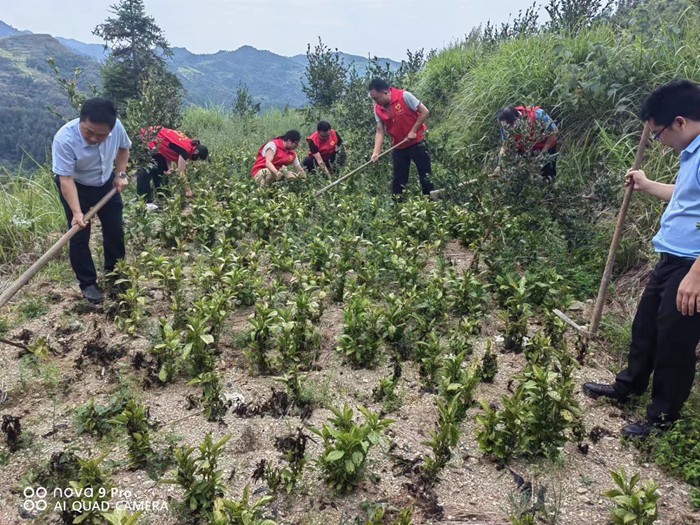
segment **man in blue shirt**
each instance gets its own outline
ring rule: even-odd
[[[117,118],[116,108],[111,101],[101,98],[94,98],[86,101],[81,108],[80,117],[65,124],[55,135],[52,147],[52,166],[61,201],[67,218],[69,228],[78,224],[82,229],[70,241],[69,250],[71,265],[79,282],[84,298],[97,305],[104,300],[97,282],[97,276],[89,246],[90,226],[84,219],[84,214],[114,187],[118,191],[97,214],[102,224],[105,274],[113,271],[117,261],[125,257],[124,235],[122,217],[123,204],[121,194],[128,184],[126,170],[131,142],[122,124]]]
[[[583,385],[584,392],[594,398],[602,396],[623,401],[631,394],[643,395],[653,372],[651,402],[647,409],[647,420],[627,425],[622,432],[625,437],[647,437],[654,428],[663,429],[679,418],[681,409],[690,393],[695,373],[696,347],[700,338],[700,253],[700,120],[700,85],[689,81],[677,81],[657,89],[644,102],[639,116],[650,126],[653,137],[680,154],[680,168],[675,184],[665,184],[649,180],[642,170],[629,170],[626,183],[634,185],[634,189],[648,193],[670,203],[661,217],[660,229],[652,241],[655,251],[660,254],[660,258],[643,293],[634,319],[627,367],[617,375],[614,384],[587,383]]]

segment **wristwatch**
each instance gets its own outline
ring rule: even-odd
[[[123,179],[127,179],[127,173],[122,171],[118,173],[118,177]]]

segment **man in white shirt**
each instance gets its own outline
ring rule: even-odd
[[[117,118],[116,108],[109,99],[93,98],[86,101],[81,108],[80,117],[65,124],[55,135],[52,147],[52,165],[69,228],[76,224],[83,228],[70,241],[69,250],[71,265],[79,282],[84,297],[91,303],[98,304],[103,301],[102,293],[97,284],[97,274],[89,247],[90,225],[84,221],[84,214],[113,188],[118,191],[97,214],[102,224],[105,274],[112,272],[117,262],[125,256],[124,234],[122,216],[123,205],[121,193],[128,184],[126,170],[131,142],[122,124]]]

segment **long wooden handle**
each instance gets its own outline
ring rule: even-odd
[[[370,160],[364,164],[347,174],[338,179],[332,183],[319,190],[315,193],[315,197],[317,197],[324,193],[331,188],[335,186],[359,172],[371,164],[375,162]],[[378,154],[378,159],[392,151],[397,148],[409,139],[405,139],[390,148],[379,155]]]
[[[595,305],[592,314],[588,330],[589,337],[593,337],[597,332],[601,320],[607,289],[611,279],[616,253],[619,246],[623,225],[629,208],[633,192],[634,184],[630,184],[626,189],[617,222],[610,248],[606,264]],[[638,147],[635,161],[633,169],[637,170],[641,168],[650,133],[650,128],[647,123],[644,128]]]
[[[83,228],[77,225],[73,225],[47,252],[30,267],[0,295],[0,309],[4,306],[17,292],[23,286],[51,260],[54,256],[58,254],[61,250],[70,240],[74,236]],[[93,207],[85,214],[84,219],[86,223],[91,220],[94,216],[116,193],[116,188],[113,188]]]

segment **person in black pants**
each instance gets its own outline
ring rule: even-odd
[[[677,81],[657,89],[644,102],[640,115],[650,128],[654,138],[680,153],[680,168],[675,184],[665,184],[649,180],[642,170],[629,170],[626,183],[635,185],[633,189],[651,194],[669,203],[661,219],[660,229],[651,242],[660,258],[643,293],[632,326],[632,339],[628,356],[628,367],[618,373],[613,384],[585,383],[582,390],[591,397],[605,397],[623,401],[631,395],[642,395],[652,380],[651,402],[647,408],[647,419],[627,425],[622,431],[623,436],[645,438],[655,429],[663,430],[680,417],[681,410],[690,393],[695,374],[696,350],[700,336],[700,231],[697,226],[700,219],[700,85],[689,81]]]
[[[131,143],[123,126],[117,117],[116,107],[109,99],[95,98],[86,101],[81,108],[80,117],[69,122],[56,133],[52,146],[52,166],[62,205],[70,228],[76,225],[82,228],[70,241],[69,250],[71,264],[79,283],[83,295],[90,303],[99,304],[104,300],[97,282],[97,275],[89,246],[90,228],[83,215],[113,188],[118,191],[97,214],[102,225],[104,254],[104,269],[106,274],[113,271],[117,262],[125,256],[124,234],[122,219],[123,204],[121,194],[128,184],[126,169]]]
[[[429,110],[410,92],[390,87],[384,79],[375,78],[369,84],[369,95],[375,103],[374,109],[376,124],[375,141],[371,158],[372,162],[377,162],[383,146],[385,133],[391,136],[393,145],[397,148],[392,152],[393,168],[392,193],[396,200],[401,201],[407,184],[411,160],[416,164],[423,195],[429,195],[434,189],[430,177],[432,172],[430,155],[424,141],[426,129],[424,122],[429,117]]]

